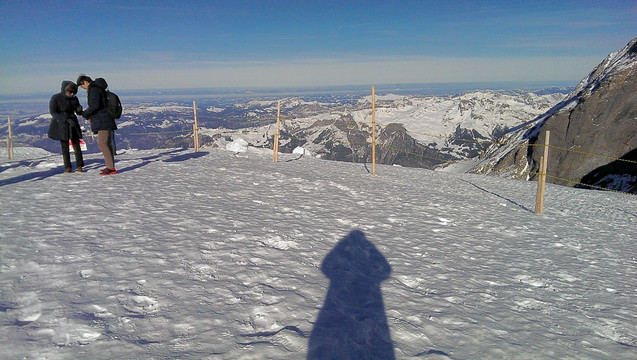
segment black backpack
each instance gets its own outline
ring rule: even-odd
[[[106,102],[105,107],[108,114],[114,119],[120,119],[122,112],[122,105],[119,98],[117,94],[108,90],[105,90],[105,94]]]

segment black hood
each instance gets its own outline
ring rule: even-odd
[[[97,78],[90,84],[92,85],[100,88],[103,90],[104,90],[109,86],[104,78]]]
[[[69,80],[63,80],[61,84],[61,93],[64,94],[65,94],[65,89],[68,85],[73,84],[73,82]]]

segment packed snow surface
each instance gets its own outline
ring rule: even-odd
[[[278,163],[272,162],[272,152],[239,145],[194,152],[190,149],[130,150],[116,156],[118,175],[100,177],[103,162],[98,155],[86,155],[86,173],[63,174],[62,155],[37,153],[0,163],[0,334],[3,359],[297,359],[313,358],[454,359],[637,359],[637,197],[625,194],[575,189],[548,184],[543,216],[533,213],[537,183],[482,176],[378,165],[372,177],[370,165],[325,161],[301,154],[280,154]]]

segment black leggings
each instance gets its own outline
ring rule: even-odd
[[[79,167],[83,167],[84,165],[83,157],[80,146],[80,138],[76,139],[71,139],[75,156],[76,166]],[[64,164],[65,168],[71,168],[69,141],[60,140],[60,142],[62,151]]]

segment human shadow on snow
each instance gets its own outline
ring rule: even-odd
[[[145,166],[155,161],[174,162],[180,162],[205,156],[209,154],[208,152],[199,152],[176,155],[175,153],[179,153],[187,149],[175,149],[172,150],[140,158],[143,162],[133,165],[117,169],[118,173],[128,172]],[[43,180],[49,177],[63,174],[64,166],[55,166],[57,167],[39,171],[33,172],[1,180],[0,181],[0,187],[6,185],[18,183],[24,181],[32,181]],[[10,168],[14,168],[22,166],[27,167],[34,166],[42,162],[41,160],[23,160],[7,166],[0,166],[0,172]],[[98,158],[96,159],[84,159],[84,167],[85,171],[90,171],[98,168],[103,165],[103,160]],[[168,158],[161,160],[164,156],[169,156]],[[116,159],[116,166],[119,162]]]
[[[163,157],[167,156],[171,156],[174,158],[182,155],[172,155],[187,150],[186,148],[181,148],[179,149],[173,149],[159,153],[147,156],[143,156],[135,160],[142,160],[142,162],[137,164],[126,167],[118,167],[118,173],[121,173],[130,171],[141,168],[153,162],[158,161]],[[116,161],[116,166],[118,163]]]
[[[162,156],[170,154],[174,151],[164,153],[148,157],[141,158],[143,162],[120,169],[118,169],[118,173],[126,172],[134,170],[145,166],[155,161],[159,161]],[[197,158],[202,157],[209,154],[208,152],[197,152],[193,153],[190,153],[178,155],[173,155],[170,157],[160,161],[171,163],[169,162],[181,162]]]
[[[167,159],[163,160],[165,162],[180,162],[205,156],[209,154],[208,152],[192,152],[194,153],[190,153],[178,155],[173,156]]]
[[[0,180],[0,187],[11,184],[19,183],[25,181],[36,181],[43,180],[49,177],[57,175],[74,176],[73,174],[64,174],[64,165],[51,168],[45,170],[28,173],[20,175],[10,178]],[[99,160],[93,159],[84,159],[84,169],[90,168],[92,164],[95,164],[99,162]],[[21,161],[17,163],[21,166],[33,166],[34,162],[30,161]],[[10,167],[18,167],[13,165]],[[34,163],[40,163],[38,161]]]
[[[389,277],[391,268],[388,262],[372,243],[367,240],[363,232],[354,230],[339,242],[324,259],[321,266],[322,272],[331,280],[324,303],[310,336],[307,359],[395,359],[394,351],[387,321],[380,287],[380,283]]]

